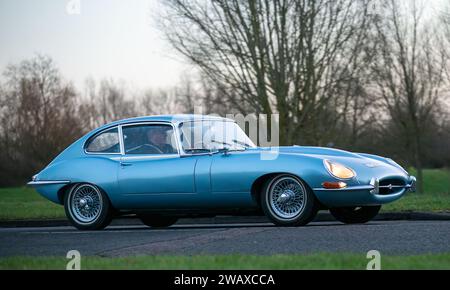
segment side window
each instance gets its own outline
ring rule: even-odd
[[[86,151],[90,153],[120,153],[120,149],[118,129],[117,127],[110,129],[99,134],[90,139],[86,147]]]
[[[178,153],[175,140],[175,137],[172,126],[166,125],[147,125],[141,125],[123,126],[122,129],[124,141],[125,154],[176,154]]]

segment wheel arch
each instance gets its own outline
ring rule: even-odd
[[[64,205],[64,198],[66,194],[70,191],[70,189],[80,183],[69,183],[58,190],[57,195],[58,200],[61,205]]]
[[[50,188],[52,197],[52,201],[62,205],[64,204],[64,195],[75,185],[82,183],[88,183],[96,186],[106,194],[111,204],[115,204],[117,207],[116,200],[119,194],[118,191],[117,170],[119,170],[119,163],[117,159],[111,159],[111,157],[99,156],[86,156],[84,157],[60,161],[49,166],[39,173],[39,180],[67,180],[71,182],[69,183],[57,188]],[[86,168],[95,168],[95,170],[86,170]]]
[[[260,193],[264,186],[266,182],[276,176],[281,175],[290,175],[295,177],[299,179],[305,185],[306,189],[312,193],[317,203],[321,208],[324,207],[320,202],[316,196],[310,185],[300,176],[294,173],[288,172],[271,172],[273,173],[269,173],[262,175],[256,179],[253,183],[251,187],[251,194],[252,198],[257,204],[260,209],[261,207]]]
[[[57,193],[58,200],[59,200],[61,205],[64,205],[64,199],[66,194],[68,194],[71,189],[76,186],[80,184],[88,184],[92,185],[96,187],[105,194],[112,209],[113,207],[114,209],[112,202],[111,204],[111,199],[107,191],[106,191],[100,186],[91,182],[84,182],[78,181],[80,182],[73,182],[66,185],[60,189],[59,189]]]

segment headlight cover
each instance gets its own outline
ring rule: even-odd
[[[345,166],[336,162],[331,161],[327,160],[324,160],[324,165],[328,172],[333,176],[339,179],[350,179],[356,176],[355,172],[352,169]]]

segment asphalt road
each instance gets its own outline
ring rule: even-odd
[[[0,228],[0,256],[41,256],[65,256],[69,250],[78,250],[82,255],[115,256],[169,254],[183,255],[204,254],[228,254],[233,253],[262,255],[323,252],[344,252],[365,253],[369,250],[375,249],[382,253],[399,254],[408,254],[450,252],[450,221],[375,221],[362,225],[346,225],[336,222],[314,222],[305,227],[287,228],[276,227],[268,223],[254,224],[175,225],[166,229],[153,229],[143,226],[113,226],[101,231],[78,231],[71,227],[27,228]]]

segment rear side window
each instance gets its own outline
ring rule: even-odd
[[[110,129],[99,134],[95,136],[89,140],[86,147],[86,151],[90,153],[120,153],[119,136],[117,127]]]

